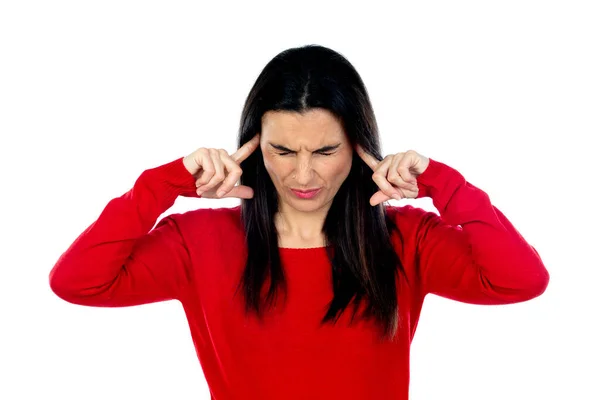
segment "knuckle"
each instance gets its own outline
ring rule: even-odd
[[[230,176],[232,181],[235,182],[241,178],[242,172],[234,171],[233,171],[228,175]]]

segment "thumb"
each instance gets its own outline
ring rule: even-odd
[[[254,194],[254,192],[252,188],[248,186],[242,185],[239,185],[234,187],[222,197],[237,198],[248,199],[253,198]]]
[[[370,204],[373,206],[377,205],[385,201],[387,201],[391,199],[391,198],[380,190],[379,189],[370,199]]]

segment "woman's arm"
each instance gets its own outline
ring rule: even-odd
[[[195,196],[195,179],[184,166],[180,158],[167,164],[145,171],[139,176],[131,190],[109,202],[99,216],[71,245],[60,257],[49,274],[50,287],[56,295],[68,302],[82,305],[106,307],[121,307],[174,299],[179,299],[182,288],[190,282],[190,262],[184,241],[178,229],[178,215],[171,215],[164,218],[152,229],[159,216],[173,205],[178,195]]]
[[[477,304],[504,304],[525,301],[540,295],[545,291],[549,281],[549,274],[536,250],[524,239],[511,223],[491,202],[487,194],[471,184],[456,170],[442,163],[431,159],[428,167],[417,179],[419,197],[431,197],[440,215],[420,209],[413,208],[419,219],[416,237],[417,252],[416,256],[417,270],[422,282],[424,294],[432,293],[458,301]]]

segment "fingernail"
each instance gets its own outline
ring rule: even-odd
[[[217,197],[222,197],[225,193],[226,192],[221,190],[217,192]]]
[[[400,200],[403,198],[398,194],[396,193],[391,196],[396,200]]]

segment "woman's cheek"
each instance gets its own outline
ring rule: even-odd
[[[265,155],[263,159],[263,164],[264,162],[265,167],[269,173],[272,173],[273,169],[273,163],[272,156],[270,155]]]
[[[264,162],[265,168],[273,181],[276,182],[280,181],[285,178],[287,167],[282,160],[273,159],[273,157],[265,157]]]
[[[335,158],[328,159],[321,161],[322,169],[327,171],[331,174],[338,175],[336,174],[342,173],[346,168],[347,170],[347,164],[343,159],[337,157]]]

